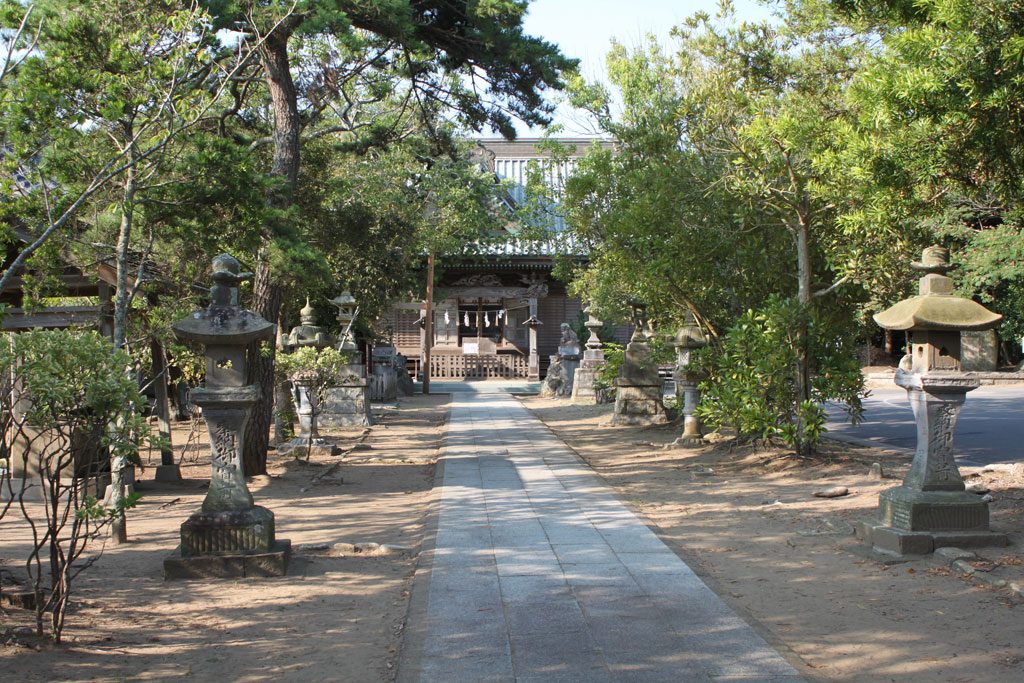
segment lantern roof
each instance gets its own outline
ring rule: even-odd
[[[972,300],[954,294],[952,279],[944,275],[951,268],[948,249],[934,246],[924,250],[921,261],[911,263],[913,268],[926,273],[920,280],[920,293],[896,303],[888,309],[872,316],[876,323],[884,329],[903,331],[961,331],[992,329],[1000,323],[1003,317]]]
[[[214,258],[212,277],[214,284],[211,288],[211,301],[210,306],[174,323],[172,329],[177,337],[184,340],[222,346],[245,345],[251,342],[273,337],[274,325],[255,313],[241,307],[238,301],[238,283],[252,277],[252,273],[241,273],[238,261],[229,255],[222,254]]]

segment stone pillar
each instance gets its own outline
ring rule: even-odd
[[[974,375],[962,371],[961,331],[992,329],[1002,318],[973,301],[955,296],[952,280],[944,274],[951,268],[948,251],[938,246],[925,250],[921,261],[911,266],[926,273],[920,280],[920,295],[900,302],[873,318],[884,329],[909,331],[911,335],[911,352],[902,359],[895,375],[896,384],[906,388],[917,426],[917,446],[910,470],[901,485],[882,492],[879,498],[879,520],[862,523],[857,532],[878,550],[898,554],[925,554],[944,546],[970,547],[1007,545],[1007,535],[989,530],[989,505],[976,495],[966,491],[954,457],[953,443],[956,420],[968,392],[981,384]]]
[[[286,573],[291,547],[289,541],[276,539],[274,514],[269,510],[255,504],[246,484],[242,462],[242,444],[246,426],[260,394],[258,385],[245,383],[247,372],[246,345],[274,336],[274,325],[238,305],[238,283],[251,277],[251,273],[239,273],[238,261],[226,254],[214,258],[210,307],[173,324],[174,332],[181,340],[206,344],[206,386],[191,391],[191,401],[202,408],[211,446],[211,479],[202,508],[181,525],[181,546],[164,563],[165,578],[281,576]]]
[[[398,396],[398,373],[394,363],[397,352],[394,346],[381,346],[373,348],[371,352],[372,374],[369,380],[370,401],[396,401]]]

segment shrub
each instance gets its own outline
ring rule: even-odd
[[[617,378],[623,362],[625,347],[620,344],[609,342],[603,345],[603,349],[605,358],[605,364],[599,368],[595,376],[594,385],[595,391],[607,391],[613,394],[615,387],[615,379]]]
[[[819,311],[805,308],[793,299],[771,297],[759,310],[748,310],[726,333],[717,347],[704,349],[697,356],[697,365],[707,373],[707,379],[701,383],[701,401],[696,413],[712,429],[731,427],[741,439],[759,439],[766,443],[779,441],[801,452],[812,450],[825,431],[826,414],[821,404],[827,400],[842,403],[854,423],[862,417],[861,399],[865,394],[853,333],[845,325]],[[810,400],[802,400],[799,395],[797,377],[801,342],[806,344],[810,374]]]
[[[104,508],[89,489],[91,477],[117,459],[139,464],[138,448],[149,432],[141,410],[146,404],[130,371],[131,358],[96,333],[68,330],[38,330],[14,335],[0,347],[0,366],[7,370],[9,381],[0,400],[0,440],[9,462],[2,475],[1,518],[13,510],[20,512],[32,535],[32,549],[24,564],[35,596],[37,631],[42,636],[44,616],[49,614],[51,637],[60,641],[73,580],[96,559],[80,560],[87,547],[114,518],[136,503],[137,494],[128,497],[115,509]],[[38,502],[27,495],[36,482],[42,493]]]

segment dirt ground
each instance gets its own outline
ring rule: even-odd
[[[647,518],[708,584],[798,665],[801,674],[812,680],[849,681],[1024,681],[1024,600],[1008,589],[996,589],[933,558],[894,563],[872,553],[853,536],[853,522],[874,515],[880,490],[897,485],[910,464],[907,454],[827,442],[814,462],[724,441],[696,450],[662,448],[682,432],[679,425],[651,428],[610,427],[611,406],[572,406],[563,401],[530,397],[522,401],[617,490],[622,499]],[[1007,474],[964,470],[970,482],[984,482],[992,491],[992,525],[1011,534],[1011,547],[982,549],[978,569],[1024,583],[1024,482]],[[812,492],[834,486],[848,486],[851,495],[830,499],[812,497]],[[869,476],[869,466],[881,462],[888,478],[880,481]]]
[[[349,451],[342,459],[325,457],[307,463],[270,452],[270,476],[256,478],[250,486],[257,501],[275,512],[278,537],[290,539],[295,550],[287,578],[164,582],[161,563],[178,543],[179,524],[201,504],[210,467],[204,429],[181,453],[191,430],[187,423],[175,426],[176,455],[184,462],[182,484],[156,484],[151,467],[141,474],[139,507],[129,512],[129,545],[105,548],[101,559],[77,580],[63,646],[53,646],[29,636],[13,635],[15,629],[32,623],[32,612],[0,608],[0,681],[92,680],[99,681],[192,679],[234,681],[392,681],[406,613],[410,584],[431,493],[434,465],[447,412],[447,395],[402,399],[400,407],[373,406],[380,419],[369,432],[323,432]],[[0,568],[19,574],[25,550],[25,530],[9,519],[0,522]],[[409,548],[381,555],[333,545],[365,542],[400,545]]]

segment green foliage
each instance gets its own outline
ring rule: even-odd
[[[767,443],[777,440],[801,452],[814,447],[825,430],[825,413],[820,404],[829,400],[842,403],[853,421],[859,419],[862,413],[863,379],[847,329],[819,312],[807,309],[791,298],[772,297],[760,309],[747,311],[722,337],[719,349],[707,348],[697,354],[698,363],[709,375],[701,385],[701,402],[696,412],[711,429],[730,427],[743,439],[757,439]],[[811,400],[801,400],[794,377],[801,351],[810,350]],[[806,328],[806,341],[798,332]]]
[[[874,44],[870,57],[859,67],[846,93],[847,115],[837,123],[833,155],[825,160],[846,182],[838,195],[844,231],[861,231],[880,224],[905,235],[896,251],[905,263],[925,241],[939,241],[950,246],[963,267],[959,272],[961,291],[988,304],[1007,318],[1000,332],[1005,336],[1018,336],[1022,330],[1019,293],[1024,276],[1024,261],[1016,257],[1024,228],[1024,123],[1015,105],[1024,97],[1024,4],[1018,0],[949,0],[864,2],[860,0],[834,0],[822,9],[821,0],[804,0],[797,7],[816,6],[824,14],[837,9],[829,18],[833,27],[845,24],[843,32]],[[890,304],[907,292],[883,286],[876,307]],[[889,271],[908,290],[913,281],[904,264]]]
[[[131,372],[131,359],[126,353],[112,349],[109,341],[96,333],[71,330],[34,330],[13,335],[10,344],[0,348],[0,367],[13,367],[13,378],[23,388],[22,398],[28,424],[38,429],[69,433],[73,431],[99,435],[99,446],[111,449],[111,456],[119,456],[139,465],[138,448],[150,432],[142,412],[146,403]]]
[[[605,360],[605,364],[599,368],[595,376],[594,383],[595,390],[606,390],[610,389],[614,390],[615,385],[615,381],[619,374],[624,358],[625,346],[612,342],[608,342],[603,345]]]
[[[73,580],[93,563],[79,561],[88,546],[108,525],[115,524],[139,499],[138,493],[123,498],[111,507],[104,507],[93,495],[87,495],[88,479],[101,471],[109,454],[111,469],[126,461],[139,464],[138,449],[150,431],[141,411],[145,403],[131,371],[131,358],[97,333],[72,330],[36,330],[13,335],[0,348],[0,365],[9,371],[13,391],[4,392],[0,409],[0,433],[3,453],[11,454],[15,465],[24,469],[20,487],[10,478],[12,467],[0,476],[0,485],[14,505],[0,506],[0,517],[15,509],[30,523],[32,547],[24,562],[35,591],[43,598],[36,602],[37,631],[42,636],[44,619],[49,619],[51,637],[60,642]],[[43,504],[33,504],[25,495],[30,478],[43,491]]]
[[[824,32],[799,36],[784,25],[741,21],[725,2],[719,17],[696,13],[675,31],[671,45],[652,43],[630,50],[615,44],[608,57],[609,79],[617,97],[601,86],[573,80],[570,90],[574,104],[591,114],[595,123],[617,141],[616,150],[592,149],[566,184],[565,210],[580,239],[590,247],[590,264],[574,273],[573,292],[593,297],[600,309],[623,317],[623,303],[632,297],[648,302],[652,317],[663,327],[673,327],[691,310],[712,337],[771,293],[811,300],[818,289],[844,301],[866,302],[879,284],[893,281],[883,269],[893,257],[891,234],[899,235],[899,226],[859,225],[855,232],[837,222],[836,166],[822,163],[835,139],[834,122],[843,120],[845,87],[866,52],[863,44]]]
[[[281,379],[289,379],[297,375],[313,379],[315,386],[320,387],[334,386],[343,378],[342,374],[350,360],[346,355],[331,347],[327,347],[320,349],[310,346],[304,346],[290,353],[281,353],[276,356],[276,369]]]

